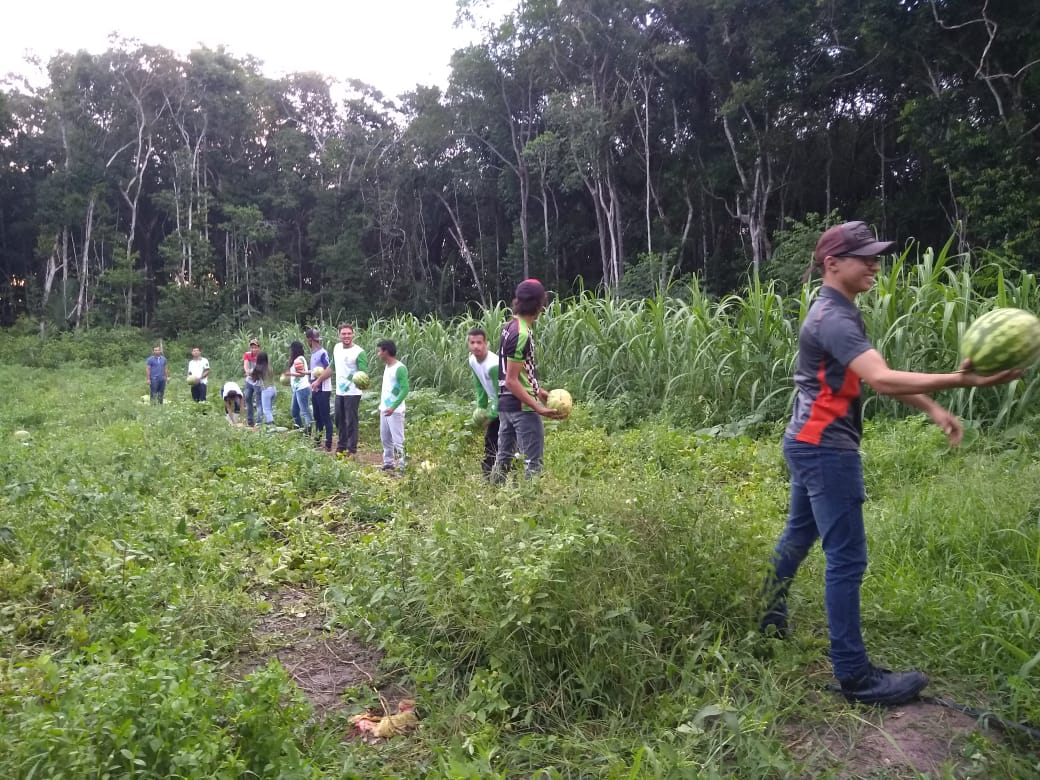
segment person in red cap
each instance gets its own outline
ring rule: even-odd
[[[249,350],[242,354],[245,383],[244,402],[246,409],[247,426],[252,427],[259,421],[261,414],[261,385],[252,378],[256,365],[257,357],[262,349],[259,340],[251,337],[249,344]]]
[[[1009,382],[1021,375],[1021,371],[1007,371],[985,377],[972,372],[967,360],[958,372],[934,374],[893,370],[867,338],[864,321],[855,303],[857,294],[870,290],[879,269],[879,255],[889,252],[894,242],[878,240],[870,226],[857,220],[830,228],[818,239],[810,272],[821,269],[824,284],[801,326],[794,381],[796,389],[792,417],[783,437],[783,450],[790,474],[790,504],[786,526],[776,546],[764,590],[767,606],[759,630],[782,637],[787,636],[787,593],[798,568],[819,538],[825,557],[825,601],[829,627],[831,663],[842,693],[850,701],[870,704],[899,705],[916,697],[929,681],[921,671],[892,671],[875,666],[868,658],[861,633],[860,588],[868,560],[862,508],[865,495],[860,449],[862,430],[861,381],[926,413],[945,433],[951,446],[959,445],[964,431],[958,418],[929,397],[929,393],[959,387],[983,387]]]
[[[505,324],[499,344],[498,401],[499,425],[498,453],[491,475],[492,481],[503,482],[515,453],[522,453],[525,460],[525,475],[531,476],[541,471],[544,452],[544,426],[541,417],[560,418],[561,414],[544,405],[549,393],[539,385],[532,326],[546,305],[547,297],[543,284],[535,279],[527,279],[516,287],[511,308],[514,316]]]

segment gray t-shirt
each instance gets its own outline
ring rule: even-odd
[[[862,433],[862,409],[859,376],[848,368],[850,362],[873,347],[867,338],[863,317],[853,302],[834,288],[823,287],[816,301],[812,305],[799,332],[799,346],[794,379],[796,390],[792,417],[784,435],[803,443],[838,449],[858,449]]]

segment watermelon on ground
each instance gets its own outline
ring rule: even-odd
[[[961,351],[963,356],[971,361],[974,371],[980,374],[992,374],[1003,370],[1028,368],[1040,358],[1040,319],[1031,313],[1018,308],[997,308],[979,317],[966,330],[961,341]]]
[[[546,403],[548,407],[562,414],[562,418],[566,418],[571,413],[573,406],[573,401],[569,392],[564,389],[556,389],[549,392]]]

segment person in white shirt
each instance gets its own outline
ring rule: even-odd
[[[210,365],[208,359],[202,357],[200,348],[195,346],[192,350],[192,359],[188,362],[187,373],[188,378],[197,380],[191,386],[191,393],[193,401],[201,403],[206,401],[207,391],[208,376],[210,372]]]
[[[333,365],[327,368],[315,378],[311,385],[312,391],[320,389],[323,382],[331,376],[334,370],[336,379],[335,420],[338,433],[336,452],[350,457],[357,453],[359,417],[359,406],[363,391],[353,383],[353,377],[360,372],[367,372],[368,366],[367,356],[364,349],[354,343],[354,327],[344,322],[339,328],[340,343],[336,344],[333,351]]]
[[[289,378],[293,394],[291,404],[291,414],[295,427],[306,431],[307,437],[311,435],[312,424],[311,407],[311,374],[304,356],[304,348],[301,341],[295,340],[290,345],[290,366],[286,373]]]
[[[477,408],[485,410],[488,422],[485,429],[484,456],[482,463],[482,472],[485,477],[489,477],[495,464],[498,450],[499,423],[498,411],[499,357],[496,353],[489,350],[486,332],[482,328],[474,327],[467,332],[467,344],[470,354],[468,362],[473,374],[473,382],[476,395]]]
[[[378,342],[378,356],[386,365],[383,373],[382,388],[380,396],[380,433],[383,450],[383,471],[403,473],[406,463],[404,447],[405,435],[405,418],[406,406],[405,399],[409,391],[409,380],[406,366],[396,358],[396,345],[394,341],[387,339]]]
[[[224,384],[221,391],[221,395],[224,403],[226,417],[229,423],[233,425],[238,425],[239,421],[238,416],[241,412],[241,408],[243,399],[243,394],[239,385],[235,382],[229,381]]]

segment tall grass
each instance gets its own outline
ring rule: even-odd
[[[770,284],[753,278],[744,292],[714,299],[695,284],[663,290],[657,297],[639,301],[604,299],[587,292],[568,300],[553,300],[536,325],[535,334],[543,383],[568,388],[575,396],[598,410],[603,421],[628,424],[658,413],[679,424],[702,427],[782,421],[789,409],[798,328],[818,290],[818,285],[804,287],[797,297],[785,298]],[[1007,273],[999,264],[973,270],[964,257],[951,255],[949,244],[938,251],[910,247],[878,276],[875,289],[859,298],[870,338],[892,367],[933,373],[955,370],[959,364],[958,344],[965,329],[976,316],[996,306],[1013,306],[1040,312],[1040,293],[1033,273]],[[485,328],[494,349],[509,310],[500,304],[477,314],[447,321],[405,314],[375,320],[357,330],[356,341],[371,350],[378,338],[394,338],[416,385],[452,394],[468,394],[471,381],[466,361],[466,332],[475,325]],[[960,390],[946,393],[942,400],[958,415],[978,423],[1006,429],[1038,412],[1038,377],[1032,373],[1023,380],[996,390]],[[302,331],[296,325],[265,333],[265,346],[279,356]],[[898,402],[880,397],[867,397],[867,415],[899,416],[906,411]],[[227,341],[228,358],[235,361],[251,335],[244,332]],[[336,339],[335,326],[327,326],[324,344],[331,349]]]

